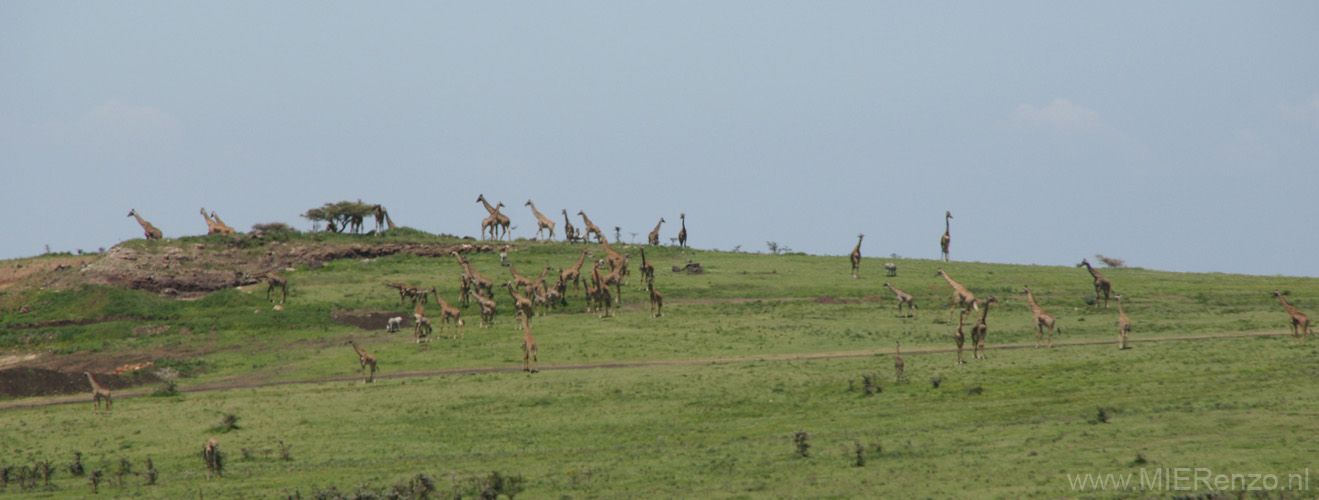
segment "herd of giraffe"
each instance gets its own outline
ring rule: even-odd
[[[510,280],[503,283],[513,304],[515,322],[519,322],[523,333],[523,371],[537,373],[538,349],[531,327],[531,318],[567,304],[567,286],[570,281],[575,292],[584,288],[587,310],[603,318],[612,316],[611,307],[622,304],[621,291],[627,277],[630,255],[619,254],[609,243],[598,226],[581,210],[583,227],[580,231],[572,225],[567,209],[563,209],[565,242],[584,242],[593,234],[606,258],[592,263],[589,282],[582,284],[582,268],[591,252],[585,248],[574,263],[560,270],[557,281],[548,287],[546,279],[553,266],[545,265],[537,278],[533,279],[520,273],[509,263]],[[953,291],[949,316],[960,308],[958,325],[952,336],[956,345],[956,364],[963,364],[964,330],[966,316],[977,310],[980,314],[970,333],[974,359],[984,359],[989,304],[999,302],[996,296],[980,299],[940,268],[935,277],[942,277]],[[396,283],[385,283],[399,293],[401,305],[411,298],[413,304],[414,334],[417,344],[427,340],[432,331],[431,321],[425,314],[425,305],[432,296],[440,309],[440,337],[446,324],[451,326],[451,338],[462,337],[462,310],[445,301],[434,286],[428,289]],[[459,252],[453,252],[461,267],[459,302],[465,309],[473,298],[480,307],[481,329],[493,326],[498,306],[493,292],[494,281],[480,273]],[[1123,295],[1112,295],[1112,283],[1084,259],[1077,267],[1085,267],[1092,277],[1095,294],[1093,306],[1107,309],[1110,296],[1117,302],[1119,350],[1130,349],[1129,340],[1132,324],[1123,309]],[[1036,338],[1035,348],[1051,348],[1054,332],[1061,334],[1056,318],[1040,306],[1028,285],[1022,289],[1032,314]],[[482,194],[476,200],[482,203],[489,216],[481,221],[482,236],[497,240],[507,237],[511,220],[498,210],[504,206],[501,201],[491,206]],[[1292,337],[1304,342],[1311,331],[1308,317],[1289,303],[1280,291],[1273,292],[1289,315]],[[654,267],[645,259],[644,245],[640,249],[642,274],[649,297],[652,317],[662,317],[662,294],[654,289]],[[358,355],[364,382],[372,382],[377,368],[377,358],[349,339]],[[541,213],[530,199],[523,205],[530,207],[538,223],[537,239],[547,231],[550,239],[555,237],[555,222]],[[273,271],[265,271],[256,276],[268,280],[267,301],[276,287],[281,290],[281,304],[287,296],[287,280]],[[913,296],[886,282],[885,286],[896,295],[898,315],[906,305],[909,317],[914,317],[917,306]],[[235,230],[223,223],[213,210],[209,216],[203,207],[201,211],[210,234],[236,234]],[[110,391],[97,383],[90,373],[85,373],[92,388],[94,402],[98,410],[103,399],[107,412],[112,404]],[[940,259],[949,263],[951,211],[945,213],[945,230],[940,240]],[[129,213],[142,227],[146,240],[162,239],[161,231],[141,217],[134,208]],[[852,279],[860,277],[862,233],[850,255]],[[378,233],[387,220],[389,229],[396,228],[383,207],[375,205]],[[659,245],[659,229],[666,220],[662,217],[646,238],[649,245]],[[898,381],[903,381],[905,362],[895,350],[895,368]],[[684,213],[680,215],[681,228],[677,239],[680,246],[686,247],[687,235]],[[396,331],[402,318],[390,318],[386,331]],[[896,276],[896,264],[885,263],[888,276]]]

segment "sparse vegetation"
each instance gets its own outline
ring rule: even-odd
[[[1117,258],[1107,257],[1100,254],[1096,254],[1095,256],[1097,259],[1108,267],[1113,268],[1122,268],[1126,267],[1125,261],[1121,259]]]

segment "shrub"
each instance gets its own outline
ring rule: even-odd
[[[81,461],[82,452],[74,450],[74,458],[67,468],[71,475],[81,477],[85,475],[84,467]]]
[[[791,435],[796,448],[796,454],[800,457],[805,458],[809,458],[809,449],[811,446],[809,442],[809,435],[804,431],[799,430]]]

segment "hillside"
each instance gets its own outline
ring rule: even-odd
[[[542,373],[520,373],[522,331],[514,326],[508,292],[497,286],[495,325],[482,329],[477,305],[460,306],[458,250],[497,284],[512,278],[512,269],[535,278],[545,266],[569,267],[589,249],[584,270],[605,253],[601,245],[512,241],[502,266],[499,245],[401,230],[381,238],[346,235],[295,235],[276,240],[229,240],[216,236],[124,243],[100,255],[43,257],[0,263],[9,273],[0,296],[0,388],[0,427],[23,430],[0,437],[0,465],[27,463],[31,454],[62,460],[75,449],[110,463],[123,455],[153,455],[168,484],[131,486],[133,494],[166,498],[185,492],[260,494],[389,486],[421,473],[447,479],[456,492],[490,469],[522,475],[529,497],[614,497],[637,488],[660,488],[661,496],[872,496],[865,492],[925,483],[916,477],[947,478],[945,486],[927,486],[932,497],[955,485],[982,487],[987,496],[1055,496],[1068,488],[1061,467],[1127,469],[1138,453],[1167,467],[1206,463],[1225,471],[1257,466],[1284,473],[1301,466],[1314,445],[1250,448],[1249,439],[1286,435],[1319,408],[1318,392],[1286,383],[1319,374],[1313,348],[1292,340],[1275,289],[1301,310],[1310,310],[1319,291],[1317,280],[1101,268],[1134,324],[1132,350],[1116,350],[1117,303],[1098,299],[1085,268],[866,258],[854,280],[846,257],[728,253],[669,247],[645,247],[664,298],[663,316],[653,318],[639,272],[633,271],[612,318],[587,312],[583,294],[568,284],[567,304],[533,319]],[[954,364],[952,293],[939,268],[981,298],[991,297],[986,358]],[[410,304],[385,282],[432,288],[463,312],[462,334],[441,324],[435,302],[425,307],[437,330],[428,343],[413,342]],[[233,476],[220,483],[202,482],[194,449],[217,434],[233,455]],[[1059,324],[1052,349],[1038,350],[1023,286]],[[103,444],[84,444],[73,434],[48,440],[55,426],[14,427],[39,416],[61,429],[86,425],[112,433]],[[90,414],[83,370],[117,391],[114,411]],[[363,436],[379,445],[327,445],[313,435],[342,433],[341,420],[378,429]],[[288,300],[276,308],[253,273],[276,268],[289,282]],[[350,338],[380,359],[377,381],[364,385]],[[280,461],[250,451],[293,442],[292,474],[273,474]],[[170,409],[176,414],[149,438],[135,435],[140,416]],[[158,388],[161,367],[179,372],[180,396],[142,397]],[[899,315],[887,282],[911,294],[919,307],[913,316]],[[1037,477],[1020,484],[994,473],[995,467],[1033,467]],[[215,412],[242,415],[242,430],[212,431]],[[901,340],[907,382],[893,383],[892,352]],[[816,451],[794,455],[791,435],[807,431]],[[63,479],[56,490],[73,496],[86,490],[86,480]],[[403,332],[387,333],[384,322],[395,315],[406,319]],[[1002,463],[970,475],[955,472],[970,463]],[[1205,432],[1238,434],[1224,443],[1201,441]],[[638,268],[640,247],[615,244]],[[1260,461],[1223,461],[1225,449]],[[1094,424],[1095,412],[1114,418],[1114,426]],[[884,262],[897,264],[897,276],[886,276]],[[680,271],[698,262],[703,273]],[[869,466],[884,473],[854,475]]]

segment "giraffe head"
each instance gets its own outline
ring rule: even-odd
[[[940,268],[939,268],[936,273],[936,277],[940,276],[944,276],[947,274]]]
[[[136,215],[135,209],[130,209],[130,211],[127,216],[128,217],[132,217]]]
[[[1028,286],[1024,286],[1026,287],[1023,287],[1022,293],[1030,294],[1031,292]]]
[[[946,219],[950,219],[954,218],[951,213],[950,211],[946,211]]]
[[[1283,294],[1279,291],[1275,290],[1272,294],[1273,297],[1283,298]]]
[[[476,202],[486,202],[485,198],[484,198],[483,194],[479,194],[477,199]]]

